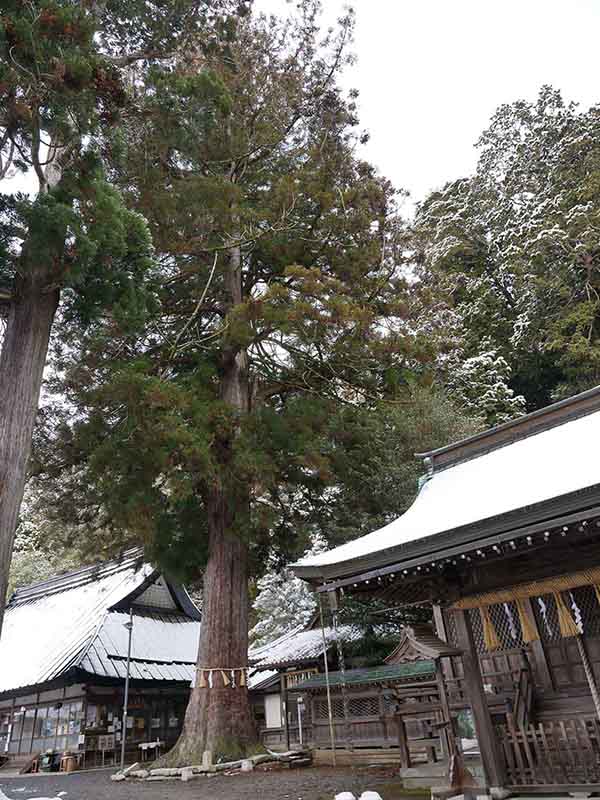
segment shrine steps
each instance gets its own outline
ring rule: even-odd
[[[441,761],[434,764],[421,764],[406,768],[400,770],[400,775],[405,789],[416,789],[446,786],[448,781],[448,767],[447,762]],[[484,787],[485,783],[482,764],[480,760],[468,758],[466,761],[466,765],[478,784]]]
[[[558,694],[554,695],[546,694],[548,695],[539,695],[536,699],[534,710],[534,722],[556,721],[578,717],[586,717],[595,716],[595,712],[593,704],[589,695],[585,696],[567,696]]]
[[[339,748],[335,752],[335,760],[337,766],[394,766],[399,767],[400,759],[398,748],[357,748],[352,750]],[[333,755],[331,749],[319,749],[312,750],[313,758],[313,764],[317,766],[331,766],[333,763]]]

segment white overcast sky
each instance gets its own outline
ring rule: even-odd
[[[415,202],[446,181],[471,172],[477,159],[474,144],[498,105],[522,98],[534,99],[541,85],[548,83],[561,90],[567,99],[577,101],[584,107],[600,101],[600,0],[355,0],[351,3],[357,14],[355,50],[358,60],[344,78],[344,86],[358,88],[361,123],[372,134],[365,155],[399,186],[409,189]],[[270,13],[288,13],[293,6],[284,0],[256,0],[257,7]],[[341,0],[323,0],[325,20],[335,19],[348,3]]]
[[[410,191],[414,203],[445,182],[473,171],[476,159],[474,144],[498,105],[522,98],[533,99],[544,82],[560,88],[567,100],[575,100],[585,107],[600,100],[600,0],[353,0],[357,21],[354,49],[358,62],[347,71],[342,84],[347,88],[358,88],[361,124],[372,135],[364,155],[398,186]],[[255,0],[258,10],[285,15],[294,7],[294,0]],[[347,4],[346,0],[324,0],[324,25],[336,19]],[[22,178],[5,183],[0,189],[25,188],[27,181]]]

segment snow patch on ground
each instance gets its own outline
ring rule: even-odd
[[[377,792],[369,791],[365,791],[360,796],[359,800],[382,800],[381,796]],[[355,795],[351,792],[342,792],[335,796],[334,800],[356,800]]]
[[[62,800],[63,797],[67,795],[67,791],[62,791],[52,798],[48,797],[36,797],[35,800]],[[12,799],[8,796],[0,788],[0,800],[10,800]],[[31,790],[26,789],[25,787],[21,787],[13,790],[15,792],[26,792],[31,793]]]

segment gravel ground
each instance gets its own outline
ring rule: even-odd
[[[361,792],[369,789],[378,791],[384,800],[405,800],[410,796],[402,792],[392,770],[381,769],[319,768],[256,770],[250,773],[201,777],[190,782],[170,781],[136,783],[128,781],[116,782],[109,781],[112,770],[101,770],[60,775],[40,775],[17,777],[4,777],[0,772],[0,800],[40,800],[47,798],[62,800],[181,800],[265,800],[333,800],[335,793],[351,790],[358,798]]]

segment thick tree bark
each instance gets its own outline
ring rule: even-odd
[[[42,287],[27,279],[17,279],[14,296],[10,309],[0,359],[0,636],[2,627],[15,530],[26,481],[27,467],[51,329],[59,298],[59,290],[45,291]]]
[[[247,545],[232,528],[235,518],[227,497],[222,492],[215,492],[209,503],[210,555],[204,576],[203,611],[196,682],[187,709],[183,732],[173,756],[178,764],[200,763],[204,750],[210,750],[215,758],[236,759],[251,751],[256,739],[248,698],[248,693],[240,672],[235,670],[246,666],[248,655],[248,614]],[[213,672],[210,686],[208,675],[204,673],[205,686],[199,686],[202,669],[223,670],[229,685],[225,685],[221,671]]]
[[[245,532],[249,511],[249,490],[238,484],[231,468],[232,449],[238,426],[234,424],[231,439],[215,443],[215,455],[221,465],[221,476],[206,493],[205,500],[208,518],[209,542],[209,558],[203,578],[203,608],[196,685],[190,697],[182,734],[175,748],[165,759],[166,763],[182,765],[200,763],[204,751],[210,750],[214,758],[235,759],[255,751],[257,738],[249,704],[248,691],[239,669],[248,665],[248,549]],[[244,350],[224,342],[219,395],[239,421],[249,410],[248,356]],[[241,253],[239,247],[231,247],[226,273],[231,308],[242,301],[241,270]],[[203,670],[218,670],[212,673],[212,685],[201,686],[199,678]],[[230,685],[224,685],[222,669]]]

